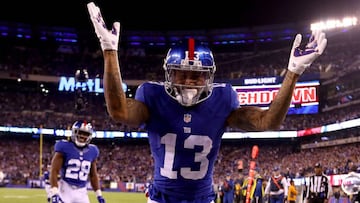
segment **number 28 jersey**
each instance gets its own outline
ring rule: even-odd
[[[88,181],[88,177],[90,172],[91,164],[99,155],[99,150],[96,145],[90,144],[83,148],[79,148],[72,142],[64,140],[60,140],[55,143],[54,151],[62,154],[64,160],[62,168],[60,172],[61,178],[69,184],[79,187],[85,187]]]

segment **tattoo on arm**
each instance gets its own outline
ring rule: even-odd
[[[257,107],[242,107],[232,112],[227,120],[230,127],[238,128],[243,130],[250,131],[278,130],[284,120],[289,108],[295,86],[297,80],[299,76],[294,73],[288,71],[285,77],[281,87],[275,98],[272,102],[268,110],[263,110]]]
[[[272,102],[264,118],[264,120],[269,128],[274,130],[278,129],[284,120],[288,111],[291,101],[293,94],[294,89],[299,76],[299,75],[296,74],[289,71],[288,71],[284,79],[280,89],[275,98]]]

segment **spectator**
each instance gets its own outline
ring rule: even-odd
[[[297,199],[298,192],[295,186],[294,181],[292,178],[289,183],[290,183],[288,190],[288,192],[287,199],[288,203],[296,203],[296,199]]]
[[[287,198],[288,190],[288,186],[287,181],[285,177],[281,175],[279,167],[274,167],[273,172],[273,174],[269,179],[265,189],[265,193],[268,197],[269,199],[269,203],[283,203]]]

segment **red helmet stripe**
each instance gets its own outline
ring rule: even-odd
[[[188,52],[189,50],[188,54],[189,60],[194,60],[194,56],[195,44],[195,40],[193,38],[189,38],[188,43],[188,48],[189,48]]]

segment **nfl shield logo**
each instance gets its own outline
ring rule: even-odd
[[[187,123],[191,122],[191,114],[184,114],[184,122]]]

